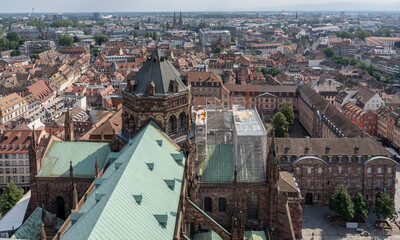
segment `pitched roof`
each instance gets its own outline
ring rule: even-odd
[[[29,91],[30,92],[38,99],[44,99],[50,97],[51,94],[53,93],[46,84],[43,80],[40,80],[35,83],[27,87]]]
[[[204,182],[233,182],[234,178],[234,166],[233,145],[224,145],[207,145],[207,156],[205,160],[201,163],[200,168],[201,176],[202,174],[201,181]]]
[[[100,169],[104,168],[107,162],[107,156],[110,150],[109,151],[108,143],[94,142],[75,142],[53,141],[42,160],[42,167],[37,176],[69,176],[70,161],[72,161],[73,171],[74,177],[95,177],[95,168],[96,156],[98,159]]]
[[[160,49],[156,48],[152,54],[145,63],[139,71],[134,78],[135,86],[132,94],[140,94],[147,95],[148,86],[152,81],[155,85],[155,94],[160,95],[173,94],[171,82],[175,80],[178,84],[178,92],[184,91],[188,89],[184,84],[181,79],[181,75],[165,56],[162,54]]]
[[[41,227],[42,219],[42,209],[41,207],[37,207],[22,225],[17,230],[11,238],[14,239],[22,239],[39,240],[40,238]],[[58,218],[57,219],[57,226],[61,226],[64,221]],[[45,215],[50,214],[49,212],[45,211]]]
[[[164,239],[173,239],[179,204],[185,159],[179,147],[151,121],[136,136],[119,154],[118,158],[108,168],[101,179],[95,179],[98,184],[79,211],[80,218],[73,224],[69,226],[62,239]]]

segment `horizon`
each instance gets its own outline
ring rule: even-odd
[[[172,0],[168,2],[160,0],[153,0],[153,4],[150,6],[145,2],[124,0],[120,0],[116,3],[103,0],[89,0],[85,1],[73,0],[66,2],[60,1],[38,0],[32,2],[28,0],[22,0],[15,2],[11,2],[3,6],[0,14],[10,14],[31,13],[33,9],[36,14],[43,13],[89,13],[93,12],[116,13],[152,13],[182,11],[183,12],[278,12],[282,11],[287,12],[295,11],[302,12],[333,12],[337,11],[354,12],[400,12],[400,1],[384,0],[365,2],[361,0],[354,0],[350,2],[344,2],[340,0],[305,0],[300,2],[295,0],[284,0],[277,3],[266,3],[255,0],[248,0],[245,7],[241,6],[244,4],[239,0],[224,0],[216,2],[212,0],[204,0],[200,2],[192,0]]]

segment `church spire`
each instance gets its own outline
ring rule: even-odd
[[[182,13],[180,10],[179,26],[179,28],[182,29],[183,27]]]
[[[65,114],[64,130],[64,140],[67,141],[73,141],[74,139],[74,123],[71,117],[70,108],[68,105],[66,115]]]

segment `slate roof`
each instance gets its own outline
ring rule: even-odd
[[[72,161],[74,177],[95,177],[95,167],[96,157],[98,157],[99,169],[103,169],[107,162],[107,156],[110,151],[109,148],[108,143],[94,142],[75,142],[53,141],[42,161],[42,167],[38,174],[39,177],[60,176],[69,176],[70,161]]]
[[[310,104],[314,107],[316,112],[318,113],[320,118],[326,117],[336,128],[338,128],[345,137],[352,138],[360,137],[360,130],[359,126],[354,123],[338,110],[335,106],[331,104],[325,99],[320,95],[313,90],[309,85],[305,84],[298,89],[302,97]]]
[[[117,159],[107,169],[102,178],[95,180],[96,188],[87,199],[78,213],[73,214],[76,222],[69,226],[62,239],[152,239],[156,240],[163,239],[173,239],[179,204],[185,159],[179,147],[151,121],[136,136],[118,155]]]
[[[178,92],[186,91],[188,88],[184,84],[181,79],[181,75],[171,63],[163,54],[160,49],[156,48],[148,59],[140,69],[139,71],[133,79],[135,82],[134,90],[130,94],[138,94],[147,95],[148,86],[152,81],[155,85],[155,95],[162,95],[173,94],[172,87],[172,82],[177,80],[178,86]],[[129,91],[127,87],[125,91]]]
[[[354,147],[358,147],[357,155],[364,156],[372,155],[371,156],[377,155],[386,156],[391,155],[387,150],[374,140],[371,138],[275,138],[275,142],[278,155],[283,156],[287,155],[298,156],[304,155],[313,156],[328,155],[332,156],[339,155],[346,156],[350,155],[354,155]],[[305,148],[308,147],[309,149],[307,154],[305,154]],[[326,147],[329,147],[329,153],[326,152]]]

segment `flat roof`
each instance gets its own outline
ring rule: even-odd
[[[252,136],[256,135],[259,136],[266,135],[267,133],[265,129],[264,125],[258,114],[256,110],[252,109],[243,109],[233,108],[234,121],[234,125],[236,130],[236,134],[239,136]]]

